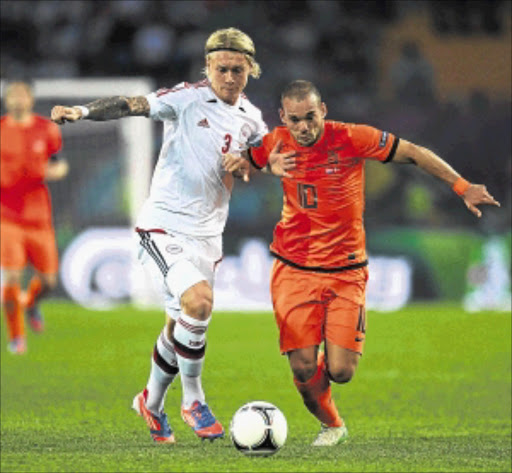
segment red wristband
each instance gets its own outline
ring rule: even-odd
[[[462,196],[470,186],[471,185],[468,181],[461,177],[458,177],[456,181],[454,183],[452,187],[453,190],[457,195]]]

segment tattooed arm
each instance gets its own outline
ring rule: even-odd
[[[130,116],[149,116],[150,107],[146,97],[142,96],[133,97],[117,96],[102,98],[94,101],[84,106],[67,107],[58,105],[52,108],[51,115],[51,119],[58,124],[62,124],[68,121],[73,122],[82,119],[86,119],[96,121],[101,121],[112,120]]]

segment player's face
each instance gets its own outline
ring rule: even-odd
[[[5,105],[8,112],[18,116],[28,113],[33,109],[34,100],[29,88],[25,85],[20,83],[13,83],[8,87],[5,99]]]
[[[227,51],[217,51],[208,55],[207,69],[208,67],[208,76],[215,94],[223,101],[231,105],[235,104],[247,83],[250,70],[250,66],[246,58],[242,53]]]
[[[324,120],[327,110],[325,103],[319,101],[317,96],[310,94],[305,99],[299,101],[295,99],[286,97],[282,102],[282,107],[280,110],[280,116],[283,123],[300,146],[311,146],[321,137],[324,127]]]

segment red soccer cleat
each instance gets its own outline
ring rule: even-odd
[[[147,409],[146,402],[145,391],[136,395],[131,406],[138,414],[138,415],[143,417],[150,430],[150,434],[154,442],[160,443],[175,444],[175,438],[172,430],[167,420],[167,416],[163,411],[160,415],[156,415]]]

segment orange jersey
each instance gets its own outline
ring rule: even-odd
[[[29,123],[24,124],[14,121],[10,116],[3,116],[0,120],[0,188],[0,216],[2,220],[7,220],[23,224],[40,225],[46,225],[51,223],[51,205],[49,192],[44,180],[46,168],[49,158],[60,150],[62,143],[61,133],[57,125],[42,116],[33,115]]]
[[[271,251],[277,258],[299,268],[320,271],[334,271],[360,267],[367,264],[363,221],[364,203],[364,161],[369,158],[385,162],[392,159],[400,140],[390,133],[381,131],[370,126],[326,121],[323,136],[311,147],[301,147],[285,127],[278,127],[264,137],[261,147],[249,149],[252,162],[258,169],[267,165],[269,153],[280,139],[283,143],[280,152],[296,151],[297,168],[290,172],[292,178],[282,178],[284,201],[281,219],[275,227]]]

